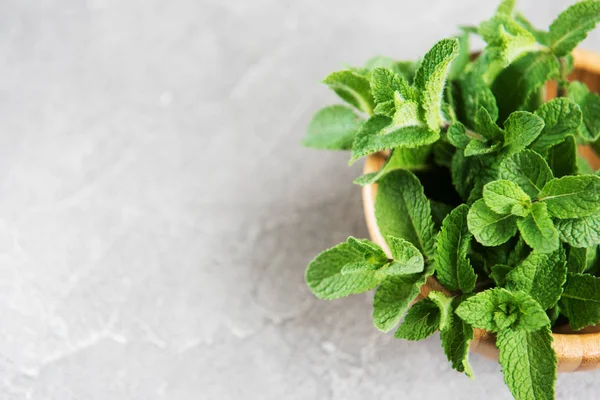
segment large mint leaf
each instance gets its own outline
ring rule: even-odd
[[[427,126],[433,131],[438,131],[444,122],[444,117],[442,113],[442,107],[443,91],[452,60],[456,58],[459,52],[459,43],[457,39],[443,39],[434,45],[430,51],[425,55],[421,64],[416,73],[415,80],[415,85],[421,94],[421,104],[424,111]]]
[[[560,302],[560,307],[562,311],[569,319],[569,323],[574,330],[578,330],[600,323],[600,278],[585,274],[573,274],[569,273]]]
[[[577,131],[582,122],[582,115],[581,108],[574,102],[571,99],[560,97],[543,104],[535,113],[538,116],[543,119],[545,124],[542,132],[536,140],[532,143],[531,148],[541,154],[545,154],[551,146],[558,144],[564,141],[568,135],[574,135]]]
[[[506,242],[517,232],[516,217],[512,215],[500,215],[491,210],[485,203],[482,198],[473,204],[469,211],[467,219],[469,231],[472,233],[478,242],[486,246],[497,246]]]
[[[531,198],[515,183],[508,180],[498,180],[486,184],[483,189],[483,199],[488,208],[494,212],[503,215],[511,213],[514,207],[518,205],[524,207],[529,207],[531,204]]]
[[[548,182],[543,188],[539,194],[539,200],[546,203],[548,210],[551,215],[560,219],[580,218],[588,216],[600,211],[600,177],[593,175],[582,175],[580,176],[567,176],[560,178],[556,178]]]
[[[420,288],[426,281],[427,277],[433,273],[433,269],[429,268],[420,274],[390,276],[381,283],[375,294],[373,307],[373,315],[374,325],[379,329],[386,332],[394,328],[419,294]]]
[[[358,109],[368,114],[371,114],[375,105],[371,92],[370,83],[367,78],[349,70],[334,72],[326,77],[323,82],[333,90],[344,100]]]
[[[545,309],[552,308],[558,301],[563,291],[563,286],[566,280],[567,273],[565,252],[562,249],[549,254],[535,253],[530,254],[523,262],[512,270],[507,276],[508,289],[522,291],[530,295]]]
[[[556,221],[556,227],[559,232],[562,241],[574,247],[581,248],[586,248],[600,244],[600,214],[596,213],[586,217],[571,219],[563,219]]]
[[[363,122],[352,110],[344,106],[338,105],[334,105],[322,109],[316,113],[308,127],[307,135],[302,142],[304,146],[318,149],[337,150],[348,150],[352,148],[352,144],[356,134],[360,128]]]
[[[589,90],[583,83],[575,81],[570,83],[568,87],[568,97],[581,107],[583,123],[579,126],[579,133],[582,138],[587,141],[592,141],[597,140],[600,136],[600,95],[589,91]]]
[[[521,111],[517,111],[510,114],[504,124],[504,137],[505,147],[510,155],[520,152],[532,143],[539,135],[542,131],[544,126],[544,121],[539,117],[528,112]]]
[[[554,22],[550,25],[549,32],[549,44],[554,53],[558,58],[568,54],[583,40],[587,37],[587,33],[593,29],[600,20],[600,2],[596,1],[582,1],[574,4],[560,14]]]
[[[415,148],[404,148],[400,147],[393,150],[390,156],[386,161],[384,165],[379,171],[367,174],[364,175],[354,180],[354,183],[362,186],[375,183],[388,174],[393,171],[401,169],[414,170],[420,170],[428,167],[427,160],[431,152],[431,146],[428,145]]]
[[[447,288],[453,291],[460,290],[466,293],[472,292],[475,286],[477,277],[467,255],[472,236],[467,227],[467,220],[468,206],[462,205],[456,208],[444,219],[441,231],[437,238],[436,258],[436,272],[438,280]]]
[[[440,311],[437,305],[430,299],[423,299],[412,306],[408,311],[403,322],[395,333],[394,337],[398,338],[416,341],[424,339],[428,337],[438,330],[440,325]]]
[[[500,288],[493,288],[479,293],[462,302],[455,311],[460,318],[474,327],[484,329],[493,332],[500,332],[507,329],[535,331],[549,324],[548,317],[540,305],[529,295],[523,292],[513,292]]]
[[[353,294],[364,292],[375,288],[382,282],[386,275],[378,273],[371,268],[354,268],[357,272],[348,274],[343,273],[342,270],[346,265],[360,263],[364,266],[366,262],[363,253],[348,243],[342,243],[319,254],[309,265],[306,272],[306,280],[307,284],[313,293],[318,297],[322,299],[334,299],[344,297]]]
[[[409,171],[399,170],[390,173],[380,181],[375,207],[375,212],[379,228],[385,236],[392,236],[404,239],[412,243],[427,258],[432,258],[434,253],[435,230],[431,214],[430,205],[419,179]]]
[[[555,56],[547,52],[540,51],[529,53],[520,58],[501,72],[495,80],[492,86],[492,90],[496,98],[500,113],[500,118],[506,118],[511,111],[526,108],[528,100],[551,79],[558,78],[560,74],[560,66]]]
[[[499,351],[499,361],[502,367],[505,382],[516,400],[554,400],[554,387],[556,378],[557,360],[552,344],[553,338],[549,327],[545,327],[535,332],[508,329],[499,333],[496,342]]]
[[[552,170],[555,177],[562,177],[568,175],[575,175],[578,173],[577,156],[577,145],[574,136],[568,136],[566,140],[549,148],[547,159],[549,165]]]
[[[468,360],[469,348],[469,344],[474,335],[472,327],[457,316],[454,312],[450,312],[447,326],[441,330],[440,337],[444,351],[453,368],[459,372],[463,372],[468,376],[472,378],[472,370]],[[453,311],[460,302],[460,298],[455,298],[452,304]]]
[[[357,134],[352,147],[352,157],[350,163],[352,163],[359,158],[379,151],[401,147],[415,148],[427,145],[436,141],[439,137],[439,133],[428,130],[425,126],[410,126],[398,127],[394,125],[391,119],[383,115],[374,115],[363,125]]]
[[[499,168],[499,178],[509,180],[515,183],[520,187],[532,198],[536,199],[540,191],[553,177],[552,172],[544,158],[532,150],[525,150],[506,159],[502,162]]]
[[[546,204],[542,202],[538,202],[533,204],[530,211],[524,218],[517,221],[517,225],[522,237],[527,244],[537,252],[544,253],[550,253],[556,250],[559,246],[559,234],[550,217],[547,210]]]

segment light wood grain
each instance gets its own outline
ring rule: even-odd
[[[600,326],[596,326],[574,333],[567,327],[560,327],[554,330],[553,336],[554,340],[553,346],[557,355],[559,372],[572,372],[600,368]],[[570,78],[582,81],[594,92],[600,92],[600,54],[593,53],[579,49],[574,52],[575,62],[575,69]],[[363,203],[365,216],[369,232],[372,240],[382,246],[389,255],[389,250],[381,233],[377,226],[374,207],[377,190],[377,184],[363,186]],[[476,328],[470,350],[496,360],[498,356],[494,334]],[[364,167],[364,173],[376,172],[383,166],[388,154],[374,154],[367,158]],[[430,291],[441,291],[448,294],[447,290],[432,276],[421,289],[420,297],[426,297]],[[600,169],[600,158],[591,148],[582,146],[579,149],[580,154],[588,160],[594,169]],[[557,85],[552,81],[546,88],[547,97],[551,99]]]

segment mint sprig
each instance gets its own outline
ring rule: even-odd
[[[351,151],[350,162],[385,150],[387,160],[381,169],[355,179],[360,186],[379,184],[374,209],[378,227],[385,240],[385,249],[370,241],[352,238],[318,255],[307,267],[306,282],[317,298],[334,299],[374,289],[373,324],[385,333],[396,328],[395,338],[422,340],[439,331],[443,350],[454,369],[473,377],[467,354],[476,327],[495,334],[505,381],[515,399],[553,399],[558,359],[552,347],[552,328],[567,324],[575,331],[600,323],[600,177],[578,153],[580,146],[588,145],[600,152],[600,97],[581,82],[568,80],[575,65],[571,52],[600,21],[600,0],[579,1],[559,15],[546,31],[535,27],[517,10],[515,0],[503,0],[489,20],[463,28],[458,36],[437,41],[419,62],[397,61],[387,57],[375,57],[362,66],[332,73],[324,81],[347,105],[333,105],[318,111],[309,126],[304,145],[314,148]],[[483,51],[472,60],[469,48],[469,35],[479,35],[486,45]],[[444,291],[422,290],[427,281],[435,278]],[[546,93],[548,81],[557,80],[557,93]]]

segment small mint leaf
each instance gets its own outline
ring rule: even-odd
[[[547,163],[542,156],[531,150],[525,150],[506,159],[501,163],[499,170],[499,178],[509,180],[519,185],[532,199],[536,199],[540,191],[553,177],[552,172]]]
[[[344,100],[358,109],[368,114],[372,114],[373,109],[375,105],[371,92],[370,83],[367,78],[349,70],[334,72],[326,77],[323,82],[333,90]]]
[[[545,202],[535,202],[532,206],[529,214],[525,218],[517,220],[517,225],[522,237],[527,244],[537,252],[542,253],[550,253],[558,249],[559,245],[559,234],[553,223],[548,213]]]
[[[387,239],[392,255],[394,261],[390,264],[389,268],[385,268],[385,272],[389,274],[399,275],[406,274],[412,274],[422,272],[424,268],[424,261],[423,256],[419,250],[411,243],[403,239],[391,236],[390,235]]]
[[[531,144],[539,135],[542,131],[544,126],[544,121],[539,117],[532,113],[521,111],[512,112],[504,124],[504,146],[508,151],[509,154],[513,154],[518,153]]]
[[[424,339],[430,336],[439,329],[440,323],[440,311],[437,305],[430,299],[423,299],[412,306],[405,317],[403,322],[395,333],[396,338],[411,340],[416,341]]]
[[[396,91],[398,92],[404,100],[416,100],[416,95],[413,88],[411,88],[406,79],[396,74],[391,70],[386,68],[375,68],[371,73],[371,80],[370,84],[374,100],[376,104],[394,100]]]
[[[515,205],[521,204],[527,207],[531,204],[531,199],[517,184],[512,181],[506,180],[498,180],[486,184],[483,189],[483,199],[486,205],[495,213],[504,215],[510,213]]]
[[[356,134],[360,128],[363,122],[352,110],[344,106],[338,105],[334,105],[322,109],[316,113],[308,127],[307,135],[303,141],[303,145],[311,148],[333,150],[350,150]]]
[[[485,246],[497,246],[506,242],[515,235],[517,230],[516,217],[512,215],[500,215],[491,210],[486,204],[482,198],[473,203],[469,211],[467,219],[469,231],[473,234],[477,241]]]

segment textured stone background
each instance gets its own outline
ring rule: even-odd
[[[450,370],[436,336],[422,343],[408,343],[377,332],[370,323],[371,294],[330,302],[316,301],[302,283],[305,265],[318,252],[352,235],[366,237],[359,189],[351,183],[361,167],[347,168],[347,154],[310,151],[298,146],[313,111],[338,100],[318,80],[345,63],[358,64],[378,53],[409,59],[423,54],[437,39],[455,32],[454,26],[481,20],[492,13],[496,3],[478,0],[414,1],[303,0],[173,1],[145,0],[3,0],[0,5],[0,399],[274,399],[510,399],[497,365],[474,355],[475,382]],[[559,399],[591,399],[600,397],[599,372],[560,376],[558,387]],[[569,1],[529,1],[520,4],[537,24],[547,24]],[[597,32],[584,45],[600,51],[600,36]]]

